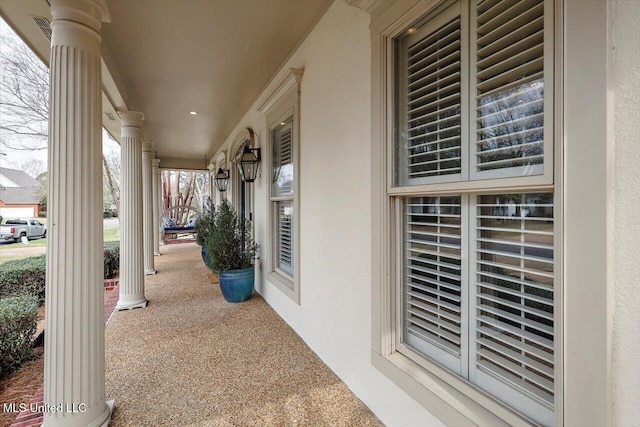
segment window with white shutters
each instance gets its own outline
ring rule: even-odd
[[[535,423],[550,425],[554,423],[558,378],[556,329],[558,324],[557,231],[553,219],[559,214],[554,204],[553,161],[553,66],[553,0],[465,0],[444,2],[397,38],[395,46],[395,133],[393,137],[393,182],[388,191],[391,206],[395,206],[393,257],[398,285],[396,350],[424,366],[425,361],[434,362]],[[537,174],[549,180],[531,181]]]
[[[275,271],[292,279],[294,270],[294,190],[294,152],[293,115],[275,126],[271,131],[271,168],[272,172],[271,195],[273,226],[273,267]]]
[[[397,43],[397,104],[395,162],[395,186],[402,186],[485,179],[523,177],[550,174],[544,166],[545,159],[551,161],[553,130],[553,33],[552,2],[541,0],[504,1],[500,0],[457,1],[416,28],[411,27]]]

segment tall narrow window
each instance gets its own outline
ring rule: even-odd
[[[271,196],[274,224],[274,268],[279,272],[293,279],[294,257],[294,241],[293,237],[294,213],[294,173],[293,150],[293,116],[290,116],[271,130],[272,154],[272,162],[271,169],[272,175]]]

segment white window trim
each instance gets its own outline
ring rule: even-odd
[[[557,242],[562,258],[556,269],[562,287],[558,293],[561,321],[558,326],[557,382],[556,425],[611,425],[613,417],[612,358],[612,289],[606,284],[611,283],[612,247],[612,162],[613,154],[611,77],[609,57],[611,48],[606,2],[592,3],[588,9],[578,0],[565,0],[557,4],[556,19],[563,19],[564,27],[556,42],[555,61],[563,64],[562,72],[556,72],[555,93],[561,95],[561,102],[556,104],[555,119],[557,123],[555,134],[555,209],[562,214],[557,220]],[[394,109],[394,100],[388,97],[389,74],[393,72],[392,38],[437,5],[440,1],[409,2],[386,0],[362,2],[350,0],[352,4],[371,12],[372,62],[372,364],[447,425],[528,425],[528,421],[433,363],[429,370],[395,351],[396,332],[390,307],[395,307],[396,296],[390,279],[396,275],[390,262],[393,251],[391,247],[392,224],[396,223],[389,195],[422,191],[419,187],[404,191],[392,187],[392,156],[386,143],[392,136],[386,113]],[[548,180],[529,180],[525,186],[528,192],[548,187]],[[440,194],[454,193],[469,184],[442,184]]]
[[[268,213],[267,240],[265,255],[266,274],[267,280],[295,302],[300,305],[300,225],[301,221],[300,206],[300,91],[303,69],[290,68],[282,80],[275,85],[275,89],[267,94],[264,99],[259,102],[257,110],[265,114],[267,127],[267,142],[262,154],[265,165],[269,170],[269,177],[271,176],[272,150],[272,143],[271,138],[272,130],[284,120],[293,117],[293,135],[292,154],[294,169],[293,196],[293,210],[294,214],[293,231],[293,256],[294,260],[292,276],[277,268],[275,264],[275,225],[277,219],[273,207],[274,201],[271,195],[271,181],[267,187],[267,201],[266,212]]]

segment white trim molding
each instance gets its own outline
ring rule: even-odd
[[[267,132],[267,143],[263,151],[264,168],[269,168],[267,175],[270,179],[267,185],[268,196],[266,210],[268,214],[267,239],[265,254],[266,276],[269,282],[273,284],[296,303],[300,305],[300,234],[301,226],[300,203],[300,98],[303,69],[290,68],[274,90],[268,93],[265,98],[259,104],[258,110],[265,115]],[[293,178],[293,195],[287,199],[292,200],[293,214],[293,251],[293,272],[292,276],[276,267],[275,244],[276,222],[275,205],[281,198],[272,196],[271,172],[273,153],[272,131],[283,122],[292,118],[292,157],[294,173]]]

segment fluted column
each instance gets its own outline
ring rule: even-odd
[[[61,412],[45,411],[43,425],[47,427],[64,426],[99,426],[108,424],[112,405],[105,402],[103,291],[103,255],[101,137],[101,98],[100,35],[101,21],[111,20],[103,1],[51,0],[52,34],[50,65],[50,80],[48,224],[46,291],[46,319],[47,331],[45,335],[44,402],[48,407],[61,408]]]
[[[144,292],[143,235],[142,160],[142,121],[144,117],[141,112],[121,112],[121,195],[120,199],[121,209],[120,279],[119,294],[119,300],[117,306],[119,310],[145,307],[147,302]]]
[[[156,274],[154,263],[154,237],[153,208],[152,171],[153,149],[153,143],[143,143],[142,162],[143,209],[143,232],[144,274],[149,275]]]
[[[152,162],[152,184],[153,202],[152,206],[153,214],[153,238],[154,256],[158,256],[161,255],[159,248],[159,242],[160,238],[159,234],[160,230],[159,223],[160,214],[159,195],[159,168],[160,160],[155,158]]]

